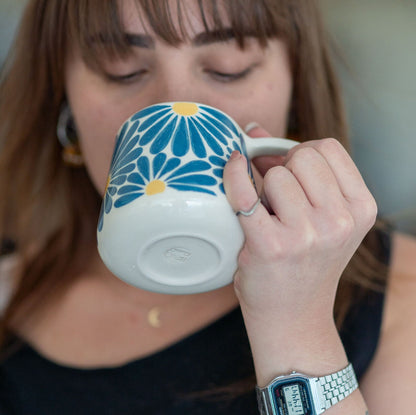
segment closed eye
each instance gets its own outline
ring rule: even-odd
[[[205,72],[209,74],[212,78],[220,82],[224,82],[224,83],[236,81],[244,78],[250,74],[254,67],[255,66],[250,66],[242,71],[236,72],[230,72],[232,73],[209,70],[205,70]]]
[[[112,82],[121,83],[128,83],[133,82],[140,79],[141,77],[147,73],[147,70],[143,69],[131,73],[123,74],[117,74],[105,73],[105,77],[108,81]]]

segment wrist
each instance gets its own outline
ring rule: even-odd
[[[333,319],[325,321],[324,317],[320,321],[311,319],[303,321],[298,320],[291,323],[280,317],[269,320],[265,319],[254,319],[246,314],[242,308],[248,335],[250,342],[256,373],[258,385],[262,387],[277,375],[290,373],[294,371],[313,374],[319,376],[334,372],[347,365],[348,361],[341,341]]]

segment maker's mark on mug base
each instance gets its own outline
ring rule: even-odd
[[[218,274],[222,261],[222,257],[220,249],[211,241],[203,237],[191,235],[183,235],[179,236],[165,236],[152,241],[139,251],[137,262],[140,272],[148,278],[158,283],[163,284],[177,286],[186,286],[203,283],[213,278]]]
[[[179,264],[183,264],[187,261],[191,259],[192,255],[192,252],[184,248],[178,247],[176,248],[174,247],[167,250],[164,255],[168,262],[174,265]]]

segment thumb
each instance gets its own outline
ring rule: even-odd
[[[247,163],[247,159],[242,154],[237,151],[234,151],[228,161],[224,168],[224,173],[223,177],[224,187],[227,197],[234,211],[237,212],[240,210],[244,211],[248,211],[258,199],[257,193],[248,172]]]
[[[235,212],[241,211],[248,212],[253,209],[258,201],[258,196],[247,170],[247,159],[236,150],[232,154],[225,167],[223,176],[224,186],[228,200]],[[246,243],[249,246],[262,246],[263,233],[261,231],[261,224],[266,224],[270,219],[268,212],[264,206],[260,203],[255,209],[253,214],[249,216],[239,215],[238,217],[246,238]]]

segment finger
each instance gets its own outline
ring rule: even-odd
[[[258,195],[248,174],[247,169],[247,160],[238,152],[233,152],[224,169],[224,176],[223,174],[224,186],[227,197],[232,207],[235,212],[242,211],[250,211],[256,203],[258,199]],[[240,215],[238,217],[246,238],[246,244],[253,246],[261,246],[263,239],[263,228],[267,228],[267,224],[271,225],[272,220],[264,206],[262,204],[258,205],[253,214],[247,217]]]
[[[285,160],[285,156],[277,155],[275,156],[260,156],[252,159],[252,169],[254,178],[258,189],[262,189],[259,196],[263,204],[270,213],[274,211],[270,206],[265,193],[263,189],[263,179],[266,174],[271,168],[284,165]],[[245,127],[245,131],[250,137],[255,138],[269,137],[270,135],[265,129],[261,127],[256,123],[251,123]]]
[[[308,213],[311,211],[312,207],[303,189],[298,180],[288,168],[281,166],[276,166],[268,171],[264,179],[264,183],[262,191],[262,199],[264,194],[267,201],[269,209],[273,212],[282,224],[292,227],[306,221],[308,217]]]
[[[335,176],[333,171],[322,154],[313,147],[304,146],[306,147],[299,147],[296,151],[291,154],[286,166],[294,175],[302,187],[305,194],[311,205],[317,208],[324,208],[336,209],[342,206],[344,202],[344,197],[340,189],[339,184]]]
[[[303,147],[312,147],[322,155],[331,169],[341,192],[347,200],[359,199],[368,195],[368,190],[362,177],[357,167],[348,153],[341,143],[334,139],[325,139],[306,142],[301,145]],[[291,157],[292,153],[289,152],[288,156]]]
[[[356,224],[367,232],[373,225],[376,219],[377,213],[377,205],[375,200],[366,185],[363,178],[355,164],[348,153],[340,143],[334,139],[319,140],[317,149],[325,158],[332,169],[337,180],[341,191],[345,199],[348,203],[348,208],[354,218]]]
[[[285,159],[285,157],[280,155],[275,155],[277,156],[259,156],[255,158],[253,158],[252,162],[255,167],[260,174],[260,175],[264,177],[268,171],[272,168],[276,166],[280,166],[284,165]]]

